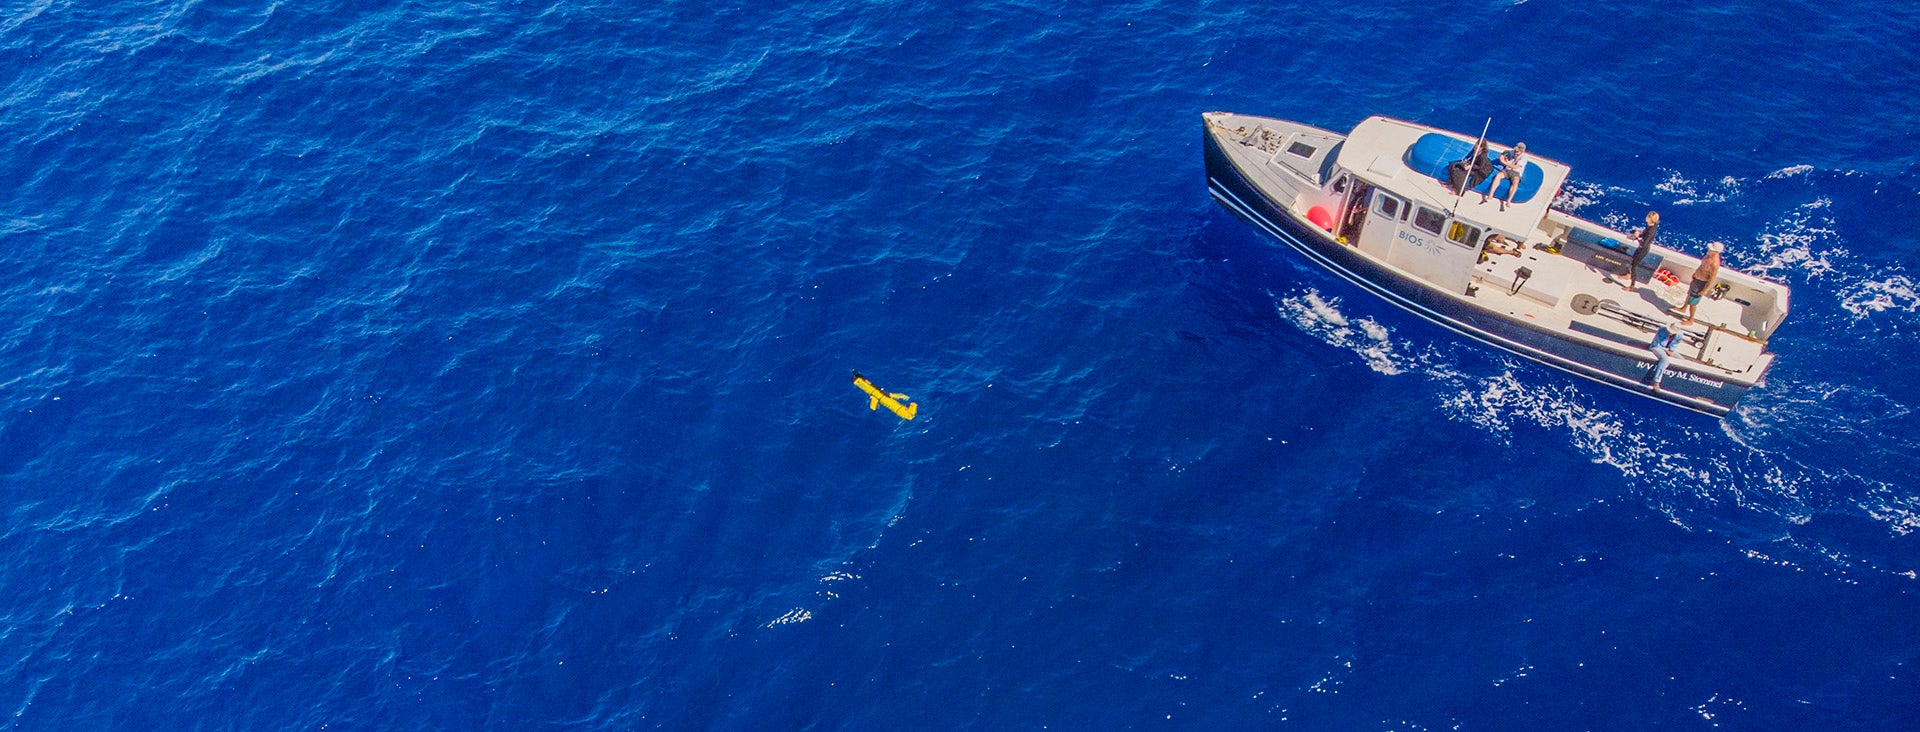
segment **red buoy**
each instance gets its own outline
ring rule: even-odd
[[[1307,213],[1307,219],[1312,223],[1327,231],[1331,232],[1333,228],[1333,219],[1331,214],[1325,207],[1319,206],[1313,206]]]

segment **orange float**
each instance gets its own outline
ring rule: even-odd
[[[1324,206],[1314,206],[1307,211],[1307,219],[1312,223],[1327,231],[1331,232],[1333,228],[1333,218],[1330,212]]]

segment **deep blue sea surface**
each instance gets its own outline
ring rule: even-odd
[[[1920,716],[1920,5],[1853,0],[1802,2],[1091,3],[305,2],[13,0],[0,16],[0,729],[33,730],[1313,729],[1317,730],[1918,729]],[[1690,252],[1724,239],[1731,264],[1790,283],[1795,297],[1768,382],[1723,422],[1666,407],[1476,346],[1360,292],[1260,235],[1211,201],[1203,179],[1200,113],[1218,108],[1345,128],[1376,112],[1493,136],[1574,165],[1569,207],[1618,226],[1660,209],[1667,241]],[[851,369],[921,405],[914,422],[870,410]]]

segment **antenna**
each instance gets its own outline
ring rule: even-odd
[[[1490,128],[1492,118],[1488,117],[1480,134],[1469,153],[1468,175],[1471,176],[1473,168],[1479,161],[1471,159],[1476,155],[1485,155],[1480,152],[1482,146],[1486,141],[1487,134]],[[1467,187],[1463,186],[1458,192],[1455,204],[1449,212],[1449,217],[1456,215],[1459,206],[1463,200]]]

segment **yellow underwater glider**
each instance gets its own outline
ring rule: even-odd
[[[870,410],[876,410],[883,404],[896,415],[905,420],[913,420],[917,412],[917,404],[910,401],[908,395],[900,393],[886,393],[857,371],[853,371],[852,382],[870,397]]]

